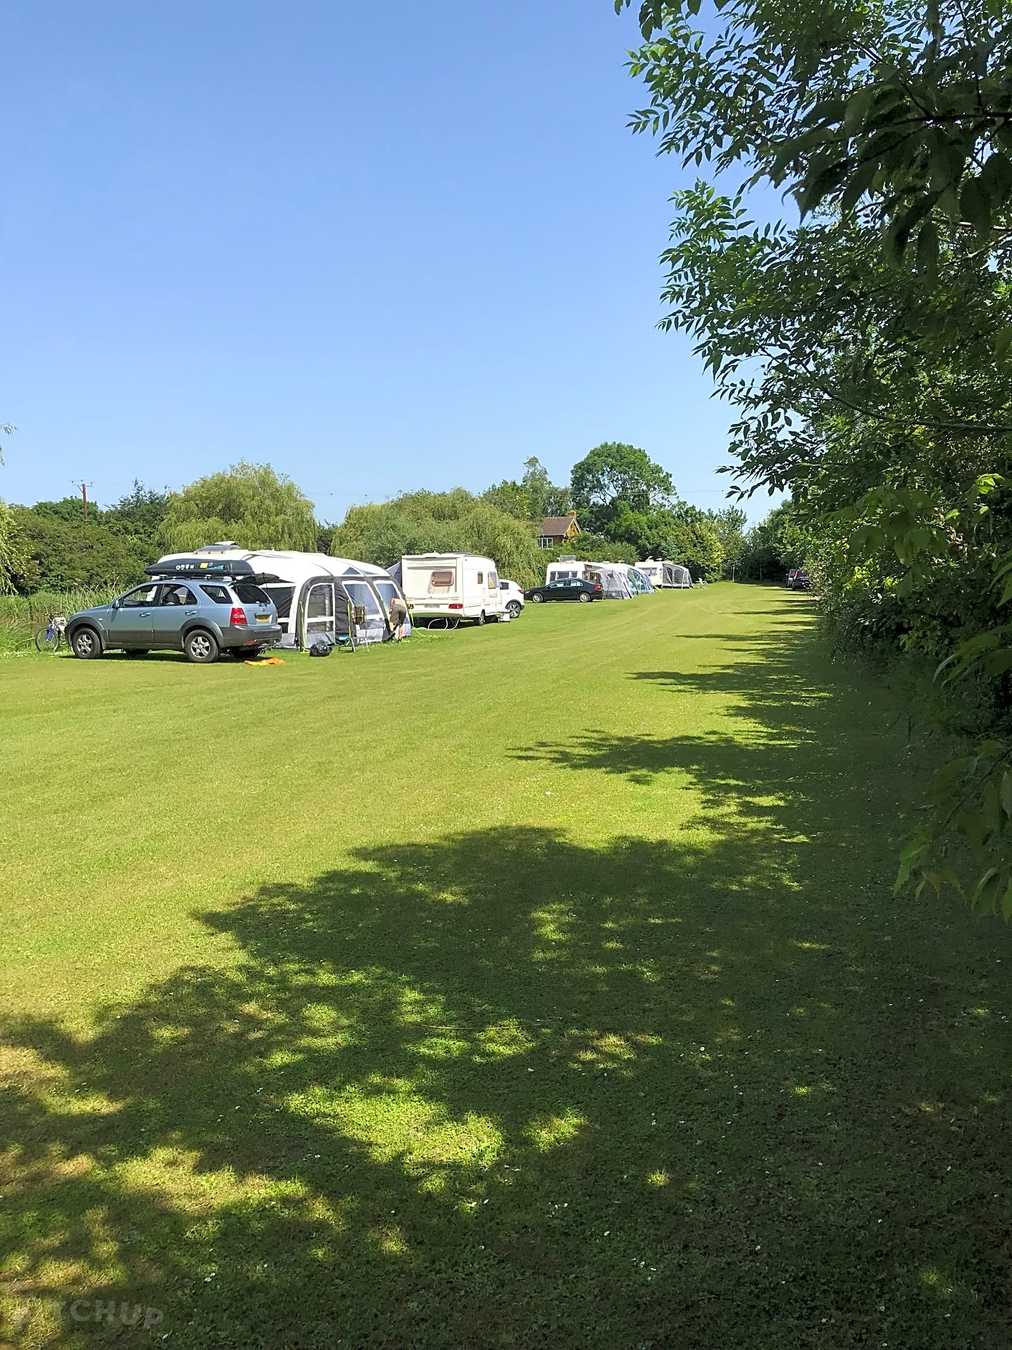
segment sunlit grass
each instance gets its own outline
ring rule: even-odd
[[[66,1309],[76,1296],[158,1309],[157,1336],[176,1346],[749,1346],[1004,1346],[1007,1273],[996,1234],[1007,1230],[1008,933],[952,907],[892,898],[895,840],[909,795],[909,772],[888,693],[828,659],[813,630],[807,597],[722,586],[601,607],[545,607],[515,623],[317,663],[297,656],[270,670],[191,667],[174,658],[91,663],[29,658],[6,664],[0,741],[10,824],[2,856],[0,1307],[20,1317],[17,1345],[36,1347],[139,1337],[111,1320],[75,1322]]]

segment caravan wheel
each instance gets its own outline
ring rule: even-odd
[[[475,622],[479,626],[485,625],[486,621],[486,615],[484,610],[482,610],[477,617]]]

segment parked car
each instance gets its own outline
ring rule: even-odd
[[[604,594],[602,584],[599,580],[593,581],[575,577],[559,578],[528,590],[524,593],[525,599],[535,603],[542,603],[548,601],[574,601],[585,603],[602,599]]]
[[[514,580],[499,580],[500,596],[503,608],[513,619],[517,618],[522,611],[525,601],[524,591]]]
[[[806,590],[810,589],[810,579],[805,569],[791,569],[787,574],[787,578],[786,583],[788,588],[793,589]]]
[[[191,572],[155,577],[107,604],[75,613],[68,619],[67,630],[70,648],[78,659],[94,659],[111,650],[119,649],[134,657],[155,649],[182,651],[191,662],[207,664],[216,660],[222,651],[238,657],[251,657],[279,641],[282,635],[275,607],[254,576],[230,575],[217,568],[211,577]]]

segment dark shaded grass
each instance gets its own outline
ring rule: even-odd
[[[719,637],[728,664],[706,672],[637,671],[658,697],[727,696],[740,733],[697,737],[612,736],[602,727],[566,743],[519,747],[515,754],[577,773],[693,783],[702,809],[665,843],[603,836],[596,849],[538,827],[452,833],[442,840],[356,850],[354,866],[322,873],[311,885],[274,885],[202,921],[242,950],[239,969],[184,968],[131,1005],[111,1008],[91,1039],[70,1038],[56,1021],[27,1018],[8,1029],[8,1043],[31,1051],[54,1077],[50,1093],[32,1076],[8,1085],[6,1125],[17,1142],[3,1192],[9,1271],[21,1300],[65,1293],[49,1274],[61,1257],[87,1273],[77,1287],[164,1308],[170,1343],[184,1346],[517,1345],[731,1347],[1006,1346],[1009,1342],[1008,934],[956,911],[889,897],[893,828],[904,797],[900,746],[861,724],[866,691],[830,667],[791,611],[765,638]],[[215,1204],[192,1200],[194,1177],[221,1183]],[[162,1173],[146,1187],[125,1179],[156,1156]]]

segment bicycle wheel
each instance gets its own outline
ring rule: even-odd
[[[34,636],[35,646],[39,652],[56,652],[61,645],[62,633],[50,624],[45,628],[37,630]]]

